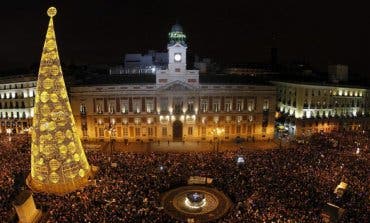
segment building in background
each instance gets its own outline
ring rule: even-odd
[[[233,75],[238,75],[250,77],[269,78],[275,78],[277,77],[279,73],[272,70],[272,66],[271,65],[257,64],[245,64],[247,65],[243,65],[229,66],[228,68],[224,69],[224,73],[226,74]]]
[[[134,79],[123,76],[109,79],[106,83],[100,82],[71,87],[71,104],[80,136],[85,139],[92,140],[96,139],[103,140],[115,139],[121,141],[164,141],[181,140],[190,141],[233,140],[241,138],[255,140],[272,139],[274,135],[274,123],[276,90],[273,85],[266,83],[257,83],[249,84],[245,79],[232,77],[227,75],[215,77],[206,75],[200,78],[198,70],[187,70],[187,50],[186,37],[180,25],[176,24],[172,28],[169,34],[168,53],[168,65],[163,69],[156,70],[155,78],[145,78],[138,76]]]
[[[347,82],[348,80],[348,66],[346,65],[337,64],[335,65],[329,65],[328,67],[328,71],[329,81],[331,81],[333,83],[343,82]]]
[[[36,82],[36,76],[29,75],[13,76],[2,77],[0,80],[0,122],[1,124],[0,129],[0,133],[7,133],[7,129],[11,129],[11,132],[16,133],[20,133],[29,128],[32,124],[32,120],[34,113],[33,109],[34,105]]]
[[[124,66],[119,66],[111,67],[109,71],[110,75],[121,74],[155,74],[156,70],[165,69],[167,65],[168,61],[168,54],[165,52],[158,52],[151,50],[146,54],[138,54],[140,53],[132,54],[126,54],[124,60]]]
[[[272,82],[277,88],[277,109],[280,115],[284,116],[284,127],[292,134],[299,135],[306,135],[317,132],[329,132],[335,130],[358,130],[369,129],[370,125],[370,118],[369,89],[362,87],[335,85],[324,85],[321,83],[277,82]]]

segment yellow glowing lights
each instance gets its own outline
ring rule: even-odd
[[[57,13],[57,9],[54,7],[50,7],[47,11],[48,16],[50,17],[54,17]]]
[[[45,103],[49,100],[49,96],[48,92],[45,91],[41,93],[40,98],[41,102]]]
[[[47,90],[52,88],[54,83],[54,80],[50,79],[51,78],[46,78],[43,83],[44,88],[47,89]]]
[[[54,7],[50,7],[47,12],[50,17],[49,23],[40,64],[35,100],[32,136],[31,154],[31,174],[27,180],[28,185],[34,190],[58,194],[68,193],[86,185],[90,171],[90,167],[86,158],[82,145],[78,136],[73,115],[71,110],[60,64],[52,17],[56,15],[57,11]]]

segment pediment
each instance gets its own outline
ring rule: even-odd
[[[196,89],[195,87],[181,81],[174,81],[172,82],[167,84],[159,88],[159,90],[168,91],[191,91]]]

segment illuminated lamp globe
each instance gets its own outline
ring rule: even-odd
[[[47,11],[48,16],[50,17],[54,17],[57,13],[57,9],[54,7],[50,7]]]

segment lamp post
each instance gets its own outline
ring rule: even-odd
[[[224,132],[225,131],[224,128],[221,128],[217,127],[215,128],[214,128],[212,132],[214,137],[214,152],[215,150],[218,154],[219,150],[220,138]]]
[[[6,132],[9,136],[8,141],[9,139],[9,143],[12,139],[11,136],[12,129],[11,128],[7,128],[6,131]]]
[[[109,137],[109,143],[110,157],[113,153],[113,149],[112,138],[112,133],[113,135],[116,131],[114,127],[114,124],[110,124],[109,126],[110,127],[105,130],[108,131]]]
[[[110,141],[110,152],[112,156],[113,152],[113,145],[112,134],[116,133],[115,132],[115,130],[113,126],[109,131]]]

